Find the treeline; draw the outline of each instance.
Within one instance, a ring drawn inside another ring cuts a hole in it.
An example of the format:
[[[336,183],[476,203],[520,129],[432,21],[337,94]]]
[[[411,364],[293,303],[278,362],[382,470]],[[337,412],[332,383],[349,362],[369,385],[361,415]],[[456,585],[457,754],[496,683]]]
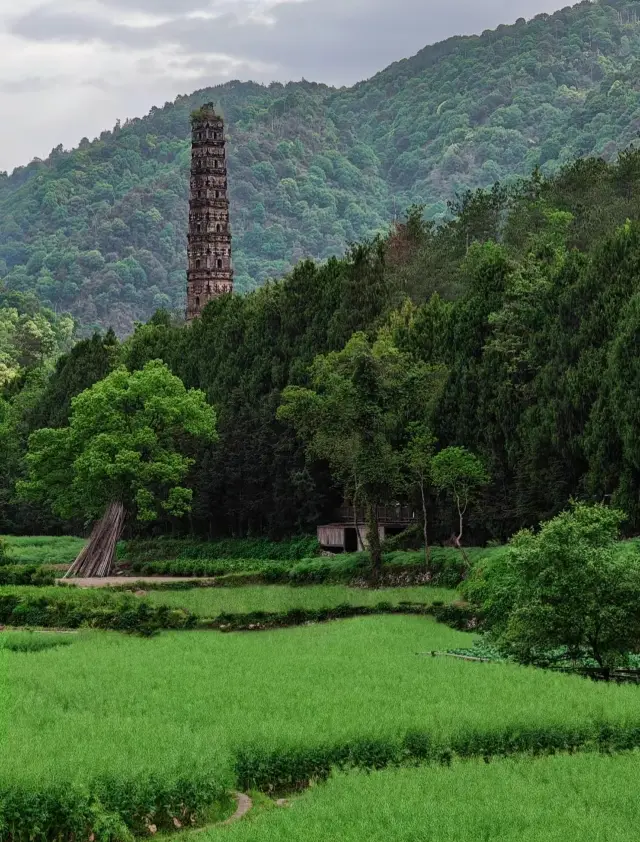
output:
[[[428,219],[441,220],[448,217],[447,201],[469,190],[528,174],[537,165],[548,175],[579,156],[598,155],[610,161],[637,138],[640,115],[639,69],[640,25],[636,0],[586,2],[472,37],[456,38],[428,47],[352,88],[338,90],[308,82],[264,86],[236,81],[186,96],[80,144],[70,152],[56,147],[45,161],[35,161],[9,175],[0,173],[0,281],[9,291],[34,292],[46,306],[70,312],[87,329],[112,326],[120,337],[130,333],[136,320],[147,319],[157,308],[183,308],[190,151],[189,114],[204,102],[215,101],[224,111],[229,137],[231,205],[237,291],[243,293],[287,273],[303,256],[325,259],[387,227],[402,209],[422,201]]]
[[[563,509],[571,497],[612,501],[628,515],[627,529],[640,525],[640,451],[636,431],[640,400],[640,223],[640,182],[640,152],[627,152],[613,166],[597,159],[578,162],[547,181],[538,172],[515,187],[468,194],[453,221],[435,228],[415,207],[388,237],[355,246],[346,257],[320,265],[303,261],[288,277],[246,296],[228,296],[210,304],[201,320],[186,329],[161,312],[120,345],[113,334],[80,341],[47,378],[35,367],[21,380],[21,390],[5,394],[0,443],[3,469],[0,502],[0,532],[75,527],[80,525],[55,523],[46,513],[16,502],[12,489],[24,471],[23,458],[30,431],[67,425],[71,398],[105,376],[117,363],[138,370],[151,360],[161,358],[188,388],[201,388],[217,410],[219,442],[199,448],[188,482],[195,496],[189,519],[166,519],[152,528],[201,535],[287,535],[310,529],[340,502],[342,490],[326,463],[309,458],[293,427],[275,417],[286,386],[311,386],[311,365],[319,354],[341,352],[358,331],[373,341],[381,330],[406,359],[446,374],[433,415],[434,451],[459,445],[480,457],[488,478],[470,512],[468,541],[502,539]],[[455,526],[455,509],[428,488],[428,518],[433,538],[448,538]]]

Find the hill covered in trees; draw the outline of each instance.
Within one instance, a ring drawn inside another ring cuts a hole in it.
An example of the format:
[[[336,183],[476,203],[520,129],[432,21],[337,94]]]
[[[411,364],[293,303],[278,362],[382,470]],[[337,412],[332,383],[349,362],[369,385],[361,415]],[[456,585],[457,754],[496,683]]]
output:
[[[54,368],[37,362],[4,390],[0,402],[0,533],[83,527],[54,521],[43,506],[33,508],[15,497],[16,481],[24,476],[28,435],[39,428],[67,426],[72,399],[121,364],[134,371],[159,358],[190,388],[202,388],[218,417],[219,441],[193,450],[194,466],[186,482],[195,495],[190,520],[172,521],[175,530],[192,529],[195,534],[282,536],[309,529],[341,500],[324,462],[308,458],[292,427],[276,417],[286,386],[310,386],[310,369],[317,355],[343,350],[358,331],[371,340],[381,334],[415,365],[431,367],[445,374],[432,419],[434,450],[463,446],[480,458],[490,479],[470,513],[468,540],[502,539],[563,509],[570,498],[612,501],[628,514],[627,529],[640,527],[640,454],[637,435],[640,387],[640,222],[640,151],[625,152],[614,165],[598,159],[580,160],[551,179],[536,175],[509,189],[497,187],[469,195],[452,221],[436,226],[414,208],[387,238],[364,242],[324,265],[302,260],[287,277],[244,296],[226,296],[209,304],[200,320],[187,329],[161,311],[121,344],[111,332],[81,341]],[[447,506],[433,489],[427,494],[432,537],[449,538],[453,523]],[[388,454],[400,458],[411,428],[403,418]],[[410,489],[398,486],[389,492],[393,499],[412,499]],[[362,389],[376,388],[365,367],[360,382]],[[394,409],[394,379],[385,386]]]
[[[159,307],[178,308],[183,303],[189,156],[189,113],[207,100],[217,101],[225,113],[230,141],[230,174],[237,288],[243,293],[285,273],[303,257],[325,258],[343,252],[345,245],[384,230],[414,202],[425,204],[427,219],[441,220],[449,214],[447,202],[467,190],[529,173],[537,166],[549,174],[579,156],[600,155],[609,161],[636,139],[640,123],[640,23],[637,3],[630,0],[589,2],[473,37],[457,37],[428,48],[348,90],[304,82],[265,86],[235,82],[186,96],[103,134],[93,142],[85,139],[71,153],[55,148],[49,158],[0,176],[0,282],[8,291],[35,292],[45,306],[69,311],[86,327],[112,324],[121,335]]]

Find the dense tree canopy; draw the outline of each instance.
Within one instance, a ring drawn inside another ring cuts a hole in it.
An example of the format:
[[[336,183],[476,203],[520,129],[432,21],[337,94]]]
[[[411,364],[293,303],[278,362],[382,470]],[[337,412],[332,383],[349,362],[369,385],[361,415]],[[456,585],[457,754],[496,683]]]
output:
[[[88,520],[100,519],[109,503],[116,501],[122,503],[126,511],[142,521],[154,521],[162,510],[180,517],[191,509],[192,490],[181,485],[194,461],[189,455],[189,440],[215,441],[215,412],[206,403],[204,393],[194,390],[187,391],[181,381],[161,361],[150,361],[141,370],[131,373],[121,366],[72,400],[69,427],[39,429],[30,436],[27,458],[28,479],[20,484],[20,492],[27,498],[49,502],[62,517],[74,518],[80,511]]]
[[[190,527],[199,534],[266,534],[276,537],[307,529],[332,514],[343,493],[324,460],[310,459],[293,428],[275,417],[286,387],[312,388],[313,364],[318,355],[340,354],[358,332],[369,347],[383,329],[409,366],[444,372],[434,410],[420,418],[406,417],[406,439],[397,445],[406,490],[401,495],[422,511],[422,489],[432,540],[446,540],[460,525],[453,495],[438,497],[425,473],[433,456],[453,446],[478,455],[489,478],[465,516],[465,543],[503,538],[562,512],[570,498],[613,502],[627,514],[626,530],[640,528],[640,458],[637,451],[637,357],[640,238],[640,219],[640,152],[628,152],[614,165],[594,158],[577,162],[549,180],[538,171],[520,184],[467,194],[451,222],[434,227],[416,207],[386,236],[352,247],[346,256],[320,265],[302,260],[287,277],[246,295],[226,296],[210,304],[200,319],[187,329],[161,311],[122,344],[112,334],[83,340],[50,371],[37,363],[4,389],[0,410],[0,447],[6,468],[0,475],[0,531],[52,527],[42,521],[42,510],[27,509],[15,500],[14,485],[24,474],[24,455],[29,434],[41,427],[68,427],[70,400],[123,363],[132,372],[159,358],[190,388],[201,389],[218,415],[219,443],[198,447],[185,486],[194,491]],[[411,462],[408,449],[413,436],[421,452]]]
[[[377,507],[395,501],[402,492],[402,475],[404,448],[411,424],[428,415],[438,393],[441,371],[417,362],[394,346],[389,331],[384,330],[370,343],[364,333],[356,333],[341,351],[315,357],[311,372],[311,387],[290,386],[283,391],[283,403],[278,412],[279,419],[292,423],[312,459],[326,460],[346,499],[350,500],[355,510],[364,505],[366,513],[368,542],[371,552],[374,581],[379,578],[382,566]]]
[[[0,280],[12,291],[34,291],[47,306],[70,311],[86,329],[112,325],[121,336],[158,308],[182,307],[185,283],[190,110],[211,99],[223,107],[230,138],[230,177],[237,289],[243,293],[287,272],[303,257],[326,258],[343,252],[345,245],[384,230],[412,202],[424,203],[428,220],[448,217],[447,203],[468,189],[527,174],[537,165],[548,174],[579,156],[602,155],[607,162],[636,139],[640,122],[639,62],[640,24],[635,0],[585,1],[574,7],[468,38],[452,38],[393,65],[366,82],[341,91],[305,82],[271,86],[234,82],[186,96],[102,134],[94,143],[84,139],[72,153],[57,147],[46,161],[35,161],[0,179]],[[492,236],[485,202],[467,215],[467,240]],[[629,201],[633,170],[621,170],[615,190],[621,203]],[[585,204],[585,218],[590,225],[601,212],[597,204]],[[515,221],[513,236],[521,236],[526,229]],[[589,192],[589,178],[580,178],[580,189]],[[431,250],[432,265],[438,265],[440,254]]]

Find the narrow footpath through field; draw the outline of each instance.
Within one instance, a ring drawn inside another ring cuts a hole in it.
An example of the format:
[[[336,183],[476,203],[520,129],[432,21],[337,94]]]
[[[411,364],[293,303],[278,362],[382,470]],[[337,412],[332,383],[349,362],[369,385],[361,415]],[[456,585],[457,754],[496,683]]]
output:
[[[144,584],[153,583],[170,584],[197,583],[204,586],[209,580],[201,578],[169,577],[158,576],[148,577],[113,576],[115,577],[95,578],[72,578],[64,580],[65,584],[74,585],[81,588],[103,588],[122,585]]]

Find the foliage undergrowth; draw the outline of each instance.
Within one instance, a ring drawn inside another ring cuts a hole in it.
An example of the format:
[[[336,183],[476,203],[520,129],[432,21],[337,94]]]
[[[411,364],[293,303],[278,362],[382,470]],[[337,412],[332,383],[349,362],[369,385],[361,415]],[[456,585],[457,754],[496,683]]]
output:
[[[312,556],[318,551],[319,546],[315,536],[304,535],[279,542],[271,541],[265,538],[221,539],[209,542],[183,539],[162,538],[133,540],[123,543],[119,548],[119,558],[132,562],[135,570],[138,564],[148,562],[179,560],[243,559],[295,561]]]
[[[359,582],[366,580],[370,567],[368,553],[360,552],[340,555],[294,559],[270,559],[251,557],[215,558],[211,555],[197,559],[179,558],[171,560],[144,560],[134,554],[131,567],[134,572],[146,576],[162,575],[166,576],[213,577],[237,574],[250,574],[256,582],[302,585]],[[435,547],[431,551],[429,565],[425,564],[424,552],[397,550],[383,554],[382,586],[393,587],[415,584],[424,584],[436,587],[455,588],[465,579],[469,571],[469,564],[456,549]],[[466,551],[470,564],[480,557],[490,557],[502,551],[502,548],[472,548]],[[204,553],[217,553],[218,544],[195,545]]]
[[[153,606],[128,594],[115,594],[102,591],[81,591],[70,588],[55,587],[51,588],[8,588],[0,588],[0,625],[20,627],[62,628],[75,629],[85,626],[95,628],[149,635],[161,629],[181,629],[192,628],[196,623],[195,617],[180,609],[172,609],[167,606]]]
[[[30,565],[12,565],[14,564],[0,567],[0,586],[11,585],[22,585],[45,586],[54,584],[56,577],[56,570],[42,566]]]

